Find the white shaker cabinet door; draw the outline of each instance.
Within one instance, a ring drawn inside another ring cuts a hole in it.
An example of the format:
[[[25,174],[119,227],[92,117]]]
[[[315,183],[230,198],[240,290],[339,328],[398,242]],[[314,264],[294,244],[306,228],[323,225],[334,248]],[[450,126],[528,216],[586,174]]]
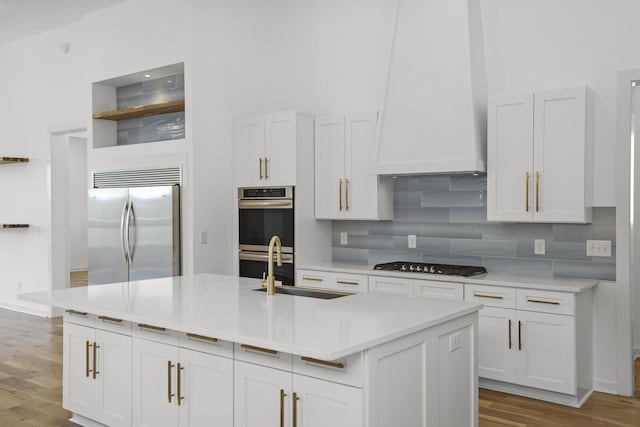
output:
[[[516,381],[516,360],[518,343],[516,332],[516,311],[512,309],[485,307],[479,311],[479,322],[478,373],[479,377],[513,383]]]
[[[265,160],[264,169],[265,185],[271,186],[276,185],[296,185],[296,152],[297,130],[297,115],[295,111],[288,111],[277,113],[267,114],[264,121],[265,137],[265,147],[264,152]]]
[[[95,329],[65,322],[63,333],[63,408],[89,418],[95,418],[95,406],[96,382],[93,378],[93,364],[92,360],[93,346],[95,339]]]
[[[200,352],[181,348],[179,365],[181,374],[180,427],[204,427],[208,426],[233,427],[233,360]]]
[[[369,292],[374,292],[396,294],[413,296],[413,280],[407,279],[389,277],[379,276],[369,276]]]
[[[291,427],[291,391],[292,373],[243,362],[235,360],[235,388],[234,393],[235,427]]]
[[[292,411],[297,419],[295,425],[299,427],[363,427],[364,420],[363,390],[359,388],[338,384],[305,376],[293,374],[293,387],[292,404],[296,409]]]
[[[517,384],[563,393],[576,394],[575,341],[575,321],[573,316],[522,311],[518,311],[518,333],[519,349],[517,359]]]
[[[131,373],[132,337],[102,330],[95,330],[96,340],[98,347],[96,354],[97,359],[96,364],[98,368],[97,378],[96,409],[96,419],[102,423],[114,427],[120,427],[131,426],[132,414],[132,377]]]
[[[531,222],[533,209],[531,192],[533,179],[532,170],[534,111],[534,100],[533,93],[515,96],[495,97],[490,99],[488,109],[487,186],[487,217],[489,221],[508,221]]]
[[[234,121],[233,149],[234,181],[238,187],[257,186],[265,185],[264,164],[264,151],[265,127],[264,116],[255,116]],[[225,161],[222,159],[212,159],[212,161]]]
[[[133,381],[133,425],[141,427],[174,427],[179,425],[179,418],[178,407],[176,403],[176,384],[177,378],[176,371],[178,359],[178,348],[170,345],[134,338],[133,343],[132,371]]]
[[[345,217],[345,139],[344,116],[328,116],[315,119],[315,219],[340,219]]]

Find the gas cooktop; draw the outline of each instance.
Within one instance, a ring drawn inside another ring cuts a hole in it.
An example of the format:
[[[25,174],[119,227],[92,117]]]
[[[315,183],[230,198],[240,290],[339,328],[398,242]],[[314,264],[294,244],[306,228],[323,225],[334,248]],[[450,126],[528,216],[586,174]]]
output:
[[[485,267],[439,264],[397,261],[388,263],[376,264],[373,270],[396,271],[448,275],[457,275],[465,277],[486,273]]]

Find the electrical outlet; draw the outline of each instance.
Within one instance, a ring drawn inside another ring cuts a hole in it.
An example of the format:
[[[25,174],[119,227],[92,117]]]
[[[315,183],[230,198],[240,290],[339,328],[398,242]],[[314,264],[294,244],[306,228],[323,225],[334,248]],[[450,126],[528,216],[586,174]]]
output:
[[[460,333],[456,333],[449,336],[449,351],[452,352],[460,348]]]
[[[535,239],[534,242],[534,254],[539,255],[544,255],[545,253],[545,240],[543,239]]]
[[[586,245],[586,256],[607,257],[611,257],[611,240],[587,240]]]
[[[340,232],[340,244],[343,245],[347,245],[348,243],[348,233],[346,232]]]
[[[413,249],[417,247],[417,240],[416,235],[408,235],[408,248],[409,248]]]
[[[207,233],[208,232],[205,231],[201,232],[200,241],[201,244],[207,244],[208,238]]]

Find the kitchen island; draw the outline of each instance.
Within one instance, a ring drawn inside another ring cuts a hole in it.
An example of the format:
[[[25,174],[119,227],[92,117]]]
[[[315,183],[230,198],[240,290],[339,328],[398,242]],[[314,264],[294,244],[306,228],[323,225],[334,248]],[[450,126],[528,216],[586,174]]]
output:
[[[272,297],[254,290],[261,286],[258,280],[216,275],[196,275],[59,290],[21,295],[24,300],[65,308],[64,343],[63,406],[74,413],[73,420],[81,425],[94,426],[106,425],[187,426],[211,425],[247,427],[254,426],[355,426],[477,426],[477,321],[481,304],[370,293],[350,295],[329,300],[278,294]]]

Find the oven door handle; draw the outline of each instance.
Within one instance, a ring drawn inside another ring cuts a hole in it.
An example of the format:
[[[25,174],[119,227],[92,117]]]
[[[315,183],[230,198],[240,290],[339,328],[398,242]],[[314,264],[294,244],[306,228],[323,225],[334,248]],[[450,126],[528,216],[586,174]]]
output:
[[[293,200],[239,200],[238,205],[239,209],[263,209],[267,208],[280,209],[293,209]]]
[[[268,262],[268,255],[265,253],[243,252],[242,250],[239,254],[239,260],[247,261],[251,261]],[[293,255],[282,254],[282,263],[289,264],[293,264]]]

